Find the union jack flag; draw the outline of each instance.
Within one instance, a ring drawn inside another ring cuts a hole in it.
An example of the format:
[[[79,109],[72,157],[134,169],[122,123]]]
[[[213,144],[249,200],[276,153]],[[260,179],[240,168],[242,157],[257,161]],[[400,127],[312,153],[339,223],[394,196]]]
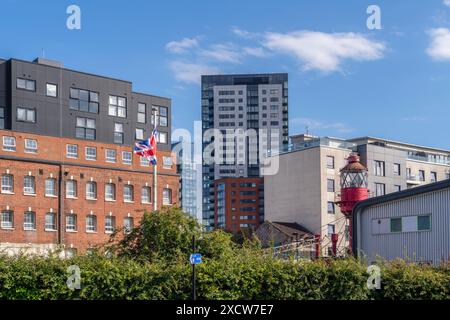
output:
[[[157,131],[155,127],[149,139],[136,142],[134,148],[134,153],[142,157],[144,157],[148,159],[151,164],[156,165],[157,163],[156,153],[157,147],[156,139],[157,137]]]

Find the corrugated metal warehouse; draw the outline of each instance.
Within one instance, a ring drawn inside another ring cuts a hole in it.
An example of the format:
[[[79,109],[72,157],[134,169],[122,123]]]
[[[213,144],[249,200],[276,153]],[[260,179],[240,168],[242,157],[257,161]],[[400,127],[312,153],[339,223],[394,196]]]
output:
[[[430,184],[366,200],[357,204],[353,211],[353,250],[358,257],[365,257],[368,263],[376,262],[377,256],[387,260],[392,260],[396,258],[401,258],[420,263],[430,263],[437,265],[444,261],[450,261],[450,179]]]

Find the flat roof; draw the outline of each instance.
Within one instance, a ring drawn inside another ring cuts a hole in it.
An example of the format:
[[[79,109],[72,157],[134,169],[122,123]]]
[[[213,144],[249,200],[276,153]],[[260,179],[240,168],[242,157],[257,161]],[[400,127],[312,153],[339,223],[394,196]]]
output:
[[[132,85],[132,81],[100,75],[81,71],[67,68],[63,67],[59,67],[48,64],[44,64],[32,61],[29,61],[15,58],[11,58],[8,60],[31,64],[34,65],[39,65],[51,68],[60,69],[81,74],[112,80],[124,82],[128,83]],[[171,101],[171,99],[166,97],[151,94],[133,91],[130,92],[134,93],[158,98],[166,99]],[[0,61],[7,61],[6,59],[0,58]]]
[[[357,213],[356,212],[378,204],[382,204],[388,202],[406,198],[413,196],[422,194],[443,189],[450,188],[450,179],[444,180],[419,186],[397,192],[391,193],[381,196],[371,198],[358,202],[353,209],[353,214]]]
[[[416,148],[429,150],[436,151],[444,153],[450,153],[450,150],[442,149],[433,147],[423,146],[420,145],[407,143],[393,140],[375,137],[367,136],[363,136],[361,137],[354,138],[348,139],[345,140],[348,141],[352,141],[352,142],[360,140],[371,140],[389,143],[412,148]]]

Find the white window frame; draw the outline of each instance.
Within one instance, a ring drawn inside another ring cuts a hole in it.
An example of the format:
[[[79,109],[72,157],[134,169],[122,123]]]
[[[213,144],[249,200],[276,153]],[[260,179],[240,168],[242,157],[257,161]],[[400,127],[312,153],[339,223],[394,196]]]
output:
[[[67,214],[66,217],[66,232],[76,232],[77,230],[77,215],[75,214]],[[73,219],[73,221],[69,221],[71,220],[72,217]],[[72,223],[69,223],[70,222]]]
[[[66,180],[65,187],[66,198],[75,199],[77,198],[77,182],[78,181],[70,179],[72,180]],[[70,190],[69,185],[71,185],[71,189]]]
[[[89,233],[96,233],[97,231],[97,216],[95,215],[87,215],[86,218],[86,232]],[[90,223],[88,222],[92,222],[92,224]]]
[[[143,186],[141,189],[141,203],[146,204],[150,204],[151,202],[151,187],[147,186]],[[146,196],[144,199],[144,190],[148,190],[148,197],[146,192]],[[144,200],[145,198],[149,198],[147,199],[149,200]]]
[[[78,157],[78,145],[72,144],[67,144],[66,147],[66,157],[68,158],[77,159]],[[75,151],[75,152],[72,151],[76,150]],[[73,150],[70,150],[71,149]]]
[[[116,226],[115,220],[115,216],[106,216],[105,219],[105,233],[113,233],[115,230],[115,224]]]
[[[132,232],[131,231],[134,227],[134,219],[131,217],[125,217],[123,221],[124,233],[128,234],[128,233]]]
[[[3,136],[3,150],[6,151],[15,152],[16,150],[16,141],[15,137],[11,136]]]
[[[129,184],[125,185],[124,184],[123,193],[123,198],[124,202],[126,202],[130,203],[134,202],[134,189],[133,185],[127,185]],[[128,190],[129,190],[129,192],[125,191]]]
[[[143,140],[144,138],[144,129],[140,128],[136,128],[135,131],[135,139],[138,140]],[[139,132],[140,134],[137,133]]]
[[[34,176],[33,176],[27,175],[29,176],[25,176],[23,182],[23,193],[26,195],[35,195],[36,193],[36,180]]]
[[[26,138],[24,142],[25,149],[23,150],[27,153],[37,153],[38,149],[38,143],[36,139],[30,139]],[[29,143],[34,143],[35,145],[30,146]]]
[[[158,132],[157,137],[157,142],[163,144],[167,144],[167,133],[165,132]],[[165,138],[162,138],[163,137]]]
[[[48,197],[55,197],[57,196],[56,191],[56,179],[54,178],[47,178],[44,183],[45,183],[45,196]],[[53,187],[51,191],[51,193],[49,193],[50,189],[48,188],[47,183],[49,181],[51,181],[53,185]]]
[[[127,165],[131,165],[132,163],[132,153],[128,151],[122,151],[122,163]],[[124,156],[127,155],[127,157]]]
[[[117,161],[117,153],[115,149],[106,149],[105,152],[105,161],[111,163],[116,163]],[[113,158],[109,156],[108,157],[108,152],[113,152],[114,154],[114,158]]]
[[[86,199],[89,200],[97,200],[97,183],[94,181],[89,181],[87,182],[86,183],[86,189],[85,187]],[[90,189],[91,188],[93,189]]]
[[[14,194],[14,176],[11,174],[3,174],[1,178],[1,193],[8,194]],[[3,179],[8,179],[8,181],[7,181]],[[5,182],[8,182],[8,184],[5,184]]]
[[[3,229],[14,229],[14,212],[10,210],[5,210],[1,212],[1,218],[0,227]],[[6,213],[7,215],[8,213],[8,218],[11,218],[7,220],[4,219]]]
[[[140,166],[142,166],[146,167],[150,166],[150,161],[145,157],[139,157],[140,159]]]
[[[45,231],[56,231],[57,229],[56,214],[52,212],[47,212],[45,215]],[[49,225],[48,222],[47,218],[48,216],[52,216],[52,225]]]
[[[95,147],[87,146],[85,149],[85,159],[91,161],[96,161],[97,159],[97,148]],[[88,150],[92,151],[93,150],[94,150],[94,154],[89,154]]]
[[[115,201],[116,199],[116,188],[115,184],[111,183],[106,183],[105,186],[105,200],[108,201]],[[107,192],[108,188],[106,187],[111,186],[111,191],[113,192],[109,193]]]
[[[31,211],[26,211],[24,214],[23,226],[23,230],[30,231],[35,231],[36,229],[36,213]],[[31,217],[31,219],[28,218]]]
[[[173,204],[172,189],[168,188],[163,188],[163,205],[171,205]],[[168,192],[168,194],[167,195],[164,193]]]

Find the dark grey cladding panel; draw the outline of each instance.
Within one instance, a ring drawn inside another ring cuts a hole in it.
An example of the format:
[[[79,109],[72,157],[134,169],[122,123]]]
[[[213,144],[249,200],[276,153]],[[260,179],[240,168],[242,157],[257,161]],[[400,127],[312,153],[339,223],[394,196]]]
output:
[[[143,102],[149,105],[154,104],[169,107],[169,120],[168,127],[163,130],[169,134],[168,144],[158,146],[163,150],[170,150],[170,130],[171,126],[170,119],[170,99],[132,92],[132,86],[131,82],[45,65],[11,59],[11,75],[9,79],[11,87],[12,101],[12,130],[36,133],[37,134],[75,138],[75,126],[77,117],[86,117],[96,120],[96,141],[108,143],[114,143],[114,126],[116,122],[124,124],[124,144],[133,146],[135,139],[135,129],[137,125],[137,102]],[[70,88],[83,89],[99,93],[99,114],[69,109]],[[108,116],[109,95],[114,95],[126,98],[127,104],[127,118]],[[36,109],[37,123],[27,123],[16,121],[15,115],[18,105]],[[31,92],[16,88],[16,77],[36,80],[36,92]],[[46,96],[46,83],[58,84],[58,94],[57,98]],[[0,78],[1,76],[2,64],[0,64]],[[150,121],[145,125],[150,128]]]

